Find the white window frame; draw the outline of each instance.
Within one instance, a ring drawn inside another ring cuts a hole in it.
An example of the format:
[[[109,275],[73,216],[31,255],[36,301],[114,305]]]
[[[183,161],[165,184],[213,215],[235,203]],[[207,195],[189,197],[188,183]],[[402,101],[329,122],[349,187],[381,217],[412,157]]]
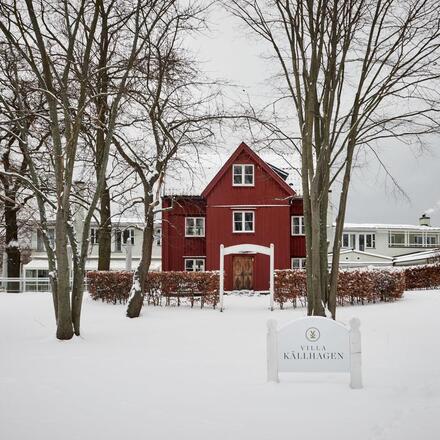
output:
[[[428,247],[435,247],[439,245],[438,235],[434,233],[430,233],[432,234],[427,235],[425,240],[427,248]],[[434,241],[433,243],[431,242],[430,244],[431,239],[435,239],[432,241]]]
[[[154,235],[154,245],[157,246],[161,246],[162,238],[162,232],[161,228],[155,228]]]
[[[306,258],[304,257],[292,257],[291,260],[291,269],[294,270],[306,269]],[[298,267],[295,267],[294,264],[295,259],[299,263]]]
[[[193,216],[189,217],[185,217],[185,237],[205,237],[205,228],[206,222],[205,217],[197,216],[199,217]],[[196,225],[196,221],[201,219],[203,223],[203,233],[201,234],[195,234],[197,233],[192,234],[188,234],[188,220],[194,220],[194,226],[192,226],[193,230],[197,229],[195,225]]]
[[[251,187],[255,186],[255,165],[253,164],[233,164],[232,169],[232,185],[235,187]],[[245,167],[252,167],[252,183],[245,183]],[[234,179],[235,173],[235,169],[237,168],[241,168],[241,183],[235,183]]]
[[[254,211],[244,210],[239,210],[241,211],[235,210],[237,211],[232,211],[232,227],[233,233],[255,233],[255,213]],[[252,230],[245,230],[245,215],[248,214],[252,214]],[[240,214],[242,215],[241,224],[242,226],[242,230],[236,230],[235,227],[235,214]]]
[[[95,227],[91,227],[90,230],[90,244],[95,245],[99,244],[99,228]]]
[[[127,245],[127,242],[130,237],[132,244],[130,245],[134,246],[135,242],[135,235],[134,228],[126,228],[124,229],[118,228],[113,230],[114,244],[114,252],[122,252],[123,245]],[[118,235],[120,235],[120,248],[118,248]],[[128,236],[124,237],[126,231],[128,231]]]
[[[346,249],[355,249],[356,247],[356,234],[351,233],[347,232],[344,232],[342,236],[341,248]],[[344,236],[348,236],[348,246],[344,246]]]
[[[184,261],[184,271],[189,272],[204,272],[205,270],[205,258],[185,258]],[[193,269],[197,266],[197,262],[202,262],[201,266],[201,270],[195,270]],[[189,270],[187,267],[187,262],[190,262],[188,261],[192,261],[192,270]]]
[[[365,249],[375,249],[375,233],[371,233],[370,232],[366,233],[359,233],[357,239],[357,249],[361,251],[365,251]],[[367,246],[367,236],[371,236],[371,246]],[[363,249],[361,249],[361,237],[363,237]]]
[[[304,216],[291,216],[291,235],[294,236],[303,236],[305,235],[305,231]],[[294,219],[299,219],[299,233],[296,233],[295,230]]]
[[[134,246],[135,242],[135,232],[134,228],[127,228],[123,230],[122,231],[122,243],[123,245],[127,245],[127,242],[130,238],[131,240],[131,245]],[[127,236],[125,236],[126,234],[126,232],[128,232]]]
[[[367,233],[369,234],[364,234],[365,236],[365,248],[368,249],[375,249],[376,247],[376,234],[374,233]],[[371,237],[371,246],[368,246],[367,243],[368,243],[367,236],[370,235]]]

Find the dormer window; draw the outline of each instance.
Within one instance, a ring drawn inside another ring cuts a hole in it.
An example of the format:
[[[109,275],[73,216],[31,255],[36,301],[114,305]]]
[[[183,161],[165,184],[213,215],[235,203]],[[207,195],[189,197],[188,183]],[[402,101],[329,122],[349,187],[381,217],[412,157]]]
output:
[[[233,164],[233,186],[254,186],[254,164]]]

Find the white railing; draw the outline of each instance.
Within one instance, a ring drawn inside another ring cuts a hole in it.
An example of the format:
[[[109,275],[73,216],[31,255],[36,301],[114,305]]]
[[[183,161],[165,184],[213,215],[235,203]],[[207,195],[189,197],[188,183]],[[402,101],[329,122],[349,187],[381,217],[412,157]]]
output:
[[[50,292],[51,290],[50,282],[49,278],[8,278],[2,277],[0,280],[0,292],[20,293],[21,292]]]
[[[0,293],[5,292],[11,293],[34,292],[51,292],[51,286],[49,278],[10,278],[0,277]],[[85,285],[84,287],[86,291],[87,289],[86,280],[84,281]]]

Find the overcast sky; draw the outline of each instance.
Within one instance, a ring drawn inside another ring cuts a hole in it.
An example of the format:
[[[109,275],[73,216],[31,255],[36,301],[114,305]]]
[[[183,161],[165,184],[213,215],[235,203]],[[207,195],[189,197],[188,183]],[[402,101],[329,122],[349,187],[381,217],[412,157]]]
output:
[[[400,143],[385,141],[377,146],[381,153],[381,159],[407,195],[408,199],[396,192],[391,180],[381,168],[377,160],[371,155],[362,155],[359,166],[354,173],[346,218],[347,222],[393,223],[417,224],[419,216],[429,210],[432,224],[440,227],[440,140],[437,136],[429,138],[430,150],[422,154],[415,146],[407,146]],[[249,96],[253,102],[258,103],[270,97],[270,77],[274,67],[273,63],[263,57],[266,48],[251,37],[242,26],[239,21],[223,12],[218,11],[211,16],[211,34],[197,39],[193,44],[200,57],[205,60],[204,69],[213,75],[227,80],[242,87],[236,89],[236,97],[242,95],[244,101]],[[210,158],[206,160],[204,180],[212,175],[221,165],[220,161],[225,159],[229,153],[233,151],[242,140],[250,144],[250,139],[242,139],[246,135],[231,132],[228,136],[217,160]]]

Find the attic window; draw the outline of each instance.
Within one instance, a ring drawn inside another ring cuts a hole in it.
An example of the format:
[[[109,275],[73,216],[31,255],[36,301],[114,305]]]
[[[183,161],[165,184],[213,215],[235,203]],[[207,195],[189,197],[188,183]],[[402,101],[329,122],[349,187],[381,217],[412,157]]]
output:
[[[254,186],[254,164],[233,164],[233,186]]]

